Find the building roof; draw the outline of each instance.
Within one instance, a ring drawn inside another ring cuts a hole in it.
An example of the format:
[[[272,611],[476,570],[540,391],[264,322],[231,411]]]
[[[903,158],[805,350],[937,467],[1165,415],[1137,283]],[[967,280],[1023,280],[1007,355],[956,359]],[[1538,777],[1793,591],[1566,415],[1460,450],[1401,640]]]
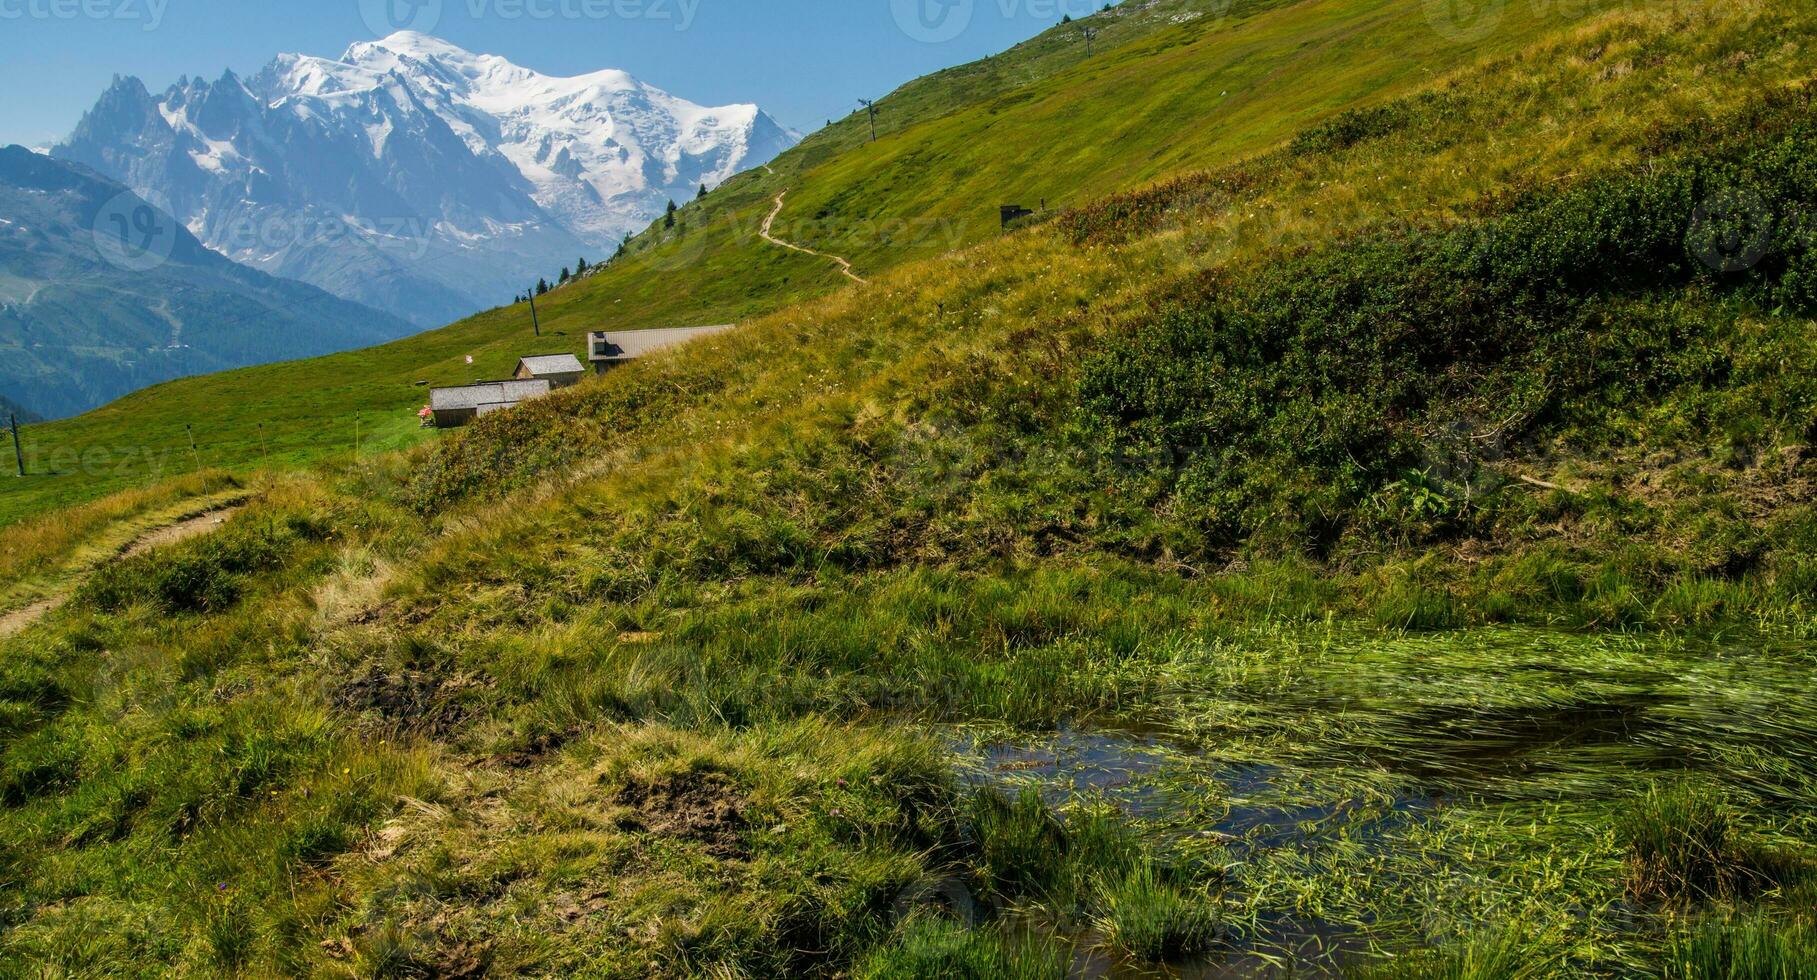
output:
[[[723,333],[735,329],[735,324],[697,327],[655,329],[628,331],[594,332],[589,335],[589,359],[594,362],[612,363],[633,360],[707,336]]]
[[[431,389],[431,409],[437,412],[481,409],[487,406],[506,407],[551,393],[551,383],[543,378],[533,380],[491,382],[459,387]]]
[[[584,373],[586,369],[579,359],[572,354],[565,353],[561,354],[527,356],[519,360],[519,370],[527,368],[533,377],[542,377],[554,375]]]

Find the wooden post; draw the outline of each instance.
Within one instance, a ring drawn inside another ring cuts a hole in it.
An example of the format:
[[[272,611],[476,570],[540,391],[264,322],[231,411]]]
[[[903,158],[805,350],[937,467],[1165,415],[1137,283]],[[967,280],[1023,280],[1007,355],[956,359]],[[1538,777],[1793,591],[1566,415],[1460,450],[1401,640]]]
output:
[[[530,310],[532,314],[533,322],[533,327],[536,337],[540,339],[540,324],[536,308],[534,287],[529,295]]]
[[[18,421],[16,415],[9,414],[11,431],[19,477],[26,477],[26,471],[22,453]]]
[[[185,427],[192,449],[192,457],[194,464],[195,472],[199,472],[201,468],[201,464],[199,455],[199,451],[193,431],[192,425],[186,423]]]
[[[861,99],[860,101],[868,110],[871,134],[871,142],[876,142],[877,138],[876,124],[877,112],[876,104],[873,100]]]

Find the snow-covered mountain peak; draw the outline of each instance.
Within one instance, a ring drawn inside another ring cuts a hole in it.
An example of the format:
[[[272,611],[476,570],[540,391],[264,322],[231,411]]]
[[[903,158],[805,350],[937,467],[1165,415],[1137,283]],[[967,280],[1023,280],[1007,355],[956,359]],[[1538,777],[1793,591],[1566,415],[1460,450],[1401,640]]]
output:
[[[348,48],[342,60],[349,63],[357,63],[378,53],[425,59],[442,59],[453,62],[470,62],[496,57],[473,53],[442,39],[415,31],[403,30],[376,41],[357,42]]]
[[[579,252],[602,253],[661,214],[669,200],[684,200],[788,149],[798,139],[753,105],[699,106],[611,68],[571,77],[548,75],[426,35],[404,31],[376,41],[353,44],[339,59],[283,54],[253,78],[185,79],[155,97],[135,80],[118,80],[57,154],[94,166],[170,210],[205,242],[233,257],[386,308],[399,309],[362,288],[312,278],[315,269],[337,267],[317,256],[315,243],[261,241],[244,245],[248,216],[293,218],[295,227],[347,225],[363,231],[385,222],[421,227],[467,256],[510,244],[511,261],[498,261],[501,283],[477,280],[487,301],[535,268],[541,275],[570,263]],[[474,288],[473,271],[445,264],[426,273],[465,294]],[[412,310],[419,323],[444,314]]]

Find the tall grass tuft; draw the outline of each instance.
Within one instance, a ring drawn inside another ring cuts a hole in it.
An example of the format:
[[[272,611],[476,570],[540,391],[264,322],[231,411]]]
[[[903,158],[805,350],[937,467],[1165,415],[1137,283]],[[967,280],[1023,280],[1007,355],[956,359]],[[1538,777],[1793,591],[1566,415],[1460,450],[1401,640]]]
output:
[[[925,980],[930,977],[945,980],[1057,980],[1066,976],[1069,959],[1060,948],[1036,939],[1016,942],[993,930],[968,929],[956,923],[935,919],[913,919],[894,942],[873,952],[861,965],[856,975],[867,980]]]
[[[1005,895],[1050,893],[1063,882],[1067,866],[1069,838],[1064,825],[1032,787],[1012,798],[991,787],[979,791],[973,798],[971,824],[981,862],[993,885]]]
[[[1221,917],[1208,897],[1192,894],[1165,879],[1152,862],[1143,862],[1120,878],[1101,883],[1100,912],[1097,921],[1107,947],[1141,960],[1155,962],[1206,951],[1218,941]]]
[[[1777,922],[1759,917],[1732,922],[1712,923],[1674,937],[1669,948],[1663,973],[1667,980],[1794,980],[1817,976],[1817,928],[1811,921]]]
[[[1685,783],[1656,784],[1618,819],[1617,836],[1626,851],[1626,885],[1629,895],[1639,900],[1681,902],[1730,897],[1752,889],[1766,878],[1769,862],[1739,841],[1731,811],[1708,790]]]
[[[1519,980],[1558,975],[1558,965],[1549,957],[1538,952],[1539,948],[1521,930],[1505,929],[1479,935],[1459,944],[1439,949],[1422,951],[1362,970],[1359,975],[1366,980]]]

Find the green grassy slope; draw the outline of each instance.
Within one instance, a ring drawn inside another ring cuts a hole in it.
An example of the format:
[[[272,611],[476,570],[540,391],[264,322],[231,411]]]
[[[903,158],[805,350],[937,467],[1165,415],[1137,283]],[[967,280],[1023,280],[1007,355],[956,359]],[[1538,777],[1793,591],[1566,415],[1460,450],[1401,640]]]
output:
[[[1098,56],[1086,63],[1076,28],[1057,29],[1003,55],[912,83],[882,102],[883,140],[868,144],[868,125],[854,117],[815,135],[764,170],[743,175],[683,211],[677,232],[654,228],[634,243],[627,257],[540,302],[547,338],[533,338],[527,307],[505,308],[381,348],[164,384],[82,417],[26,430],[36,476],[0,485],[0,523],[157,477],[203,467],[289,466],[368,449],[400,448],[433,437],[417,430],[413,414],[426,398],[415,382],[450,383],[502,375],[521,354],[583,349],[585,330],[736,321],[844,286],[832,263],[766,245],[757,234],[778,192],[790,194],[775,233],[783,239],[850,256],[864,275],[994,235],[998,203],[1078,203],[1175,170],[1224,162],[1277,145],[1306,123],[1354,101],[1381,98],[1566,21],[1516,5],[1496,32],[1465,42],[1434,30],[1419,0],[1229,4],[1221,0],[1177,0],[1114,10],[1090,19],[1103,31]]]
[[[436,445],[261,482],[262,500],[216,536],[104,569],[61,612],[0,645],[0,958],[31,974],[1061,977],[1077,962],[1096,972],[1248,972],[1302,958],[1315,976],[1806,976],[1817,968],[1817,763],[1809,750],[1817,545],[1812,436],[1817,249],[1802,221],[1817,201],[1812,8],[1746,3],[1642,8],[1552,25],[1512,54],[1436,77],[1418,95],[1335,115],[1255,158],[1135,192],[755,318],[745,329],[487,420]],[[49,526],[0,529],[0,549],[48,565],[99,522],[172,503],[123,496]]]

